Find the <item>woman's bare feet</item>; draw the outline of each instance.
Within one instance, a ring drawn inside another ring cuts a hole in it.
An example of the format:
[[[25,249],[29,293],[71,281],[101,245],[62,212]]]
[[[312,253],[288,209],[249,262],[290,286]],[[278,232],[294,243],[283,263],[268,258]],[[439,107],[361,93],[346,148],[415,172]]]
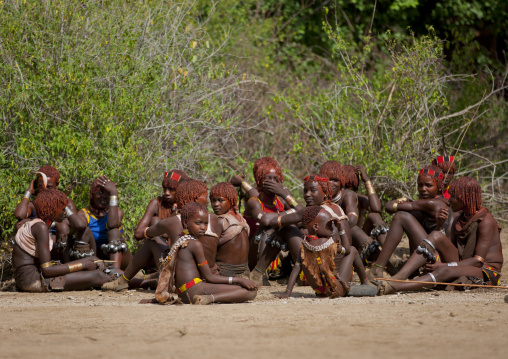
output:
[[[193,296],[193,303],[196,305],[208,305],[213,303],[213,296],[211,295],[197,295]]]

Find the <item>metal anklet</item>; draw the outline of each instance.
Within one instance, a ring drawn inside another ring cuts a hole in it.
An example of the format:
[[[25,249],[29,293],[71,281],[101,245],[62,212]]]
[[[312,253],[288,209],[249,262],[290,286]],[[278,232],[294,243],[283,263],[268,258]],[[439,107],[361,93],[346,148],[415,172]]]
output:
[[[254,270],[255,270],[262,274],[264,274],[264,272],[258,269],[256,265],[254,268]]]

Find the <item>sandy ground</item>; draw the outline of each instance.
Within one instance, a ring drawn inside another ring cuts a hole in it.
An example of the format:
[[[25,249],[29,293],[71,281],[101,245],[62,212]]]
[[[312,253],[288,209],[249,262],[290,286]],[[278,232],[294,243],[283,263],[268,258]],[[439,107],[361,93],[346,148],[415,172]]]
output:
[[[296,287],[290,300],[274,299],[274,293],[282,292],[286,287],[274,283],[271,287],[263,287],[252,303],[207,306],[202,307],[187,305],[178,306],[138,305],[139,300],[153,297],[153,291],[132,291],[113,293],[96,291],[35,294],[11,292],[0,292],[0,358],[59,358],[63,357],[126,358],[144,357],[163,358],[254,358],[268,357],[291,358],[329,357],[426,358],[437,355],[448,358],[506,357],[508,325],[508,305],[505,301],[508,290],[476,290],[464,292],[445,292],[405,293],[382,297],[325,299],[315,299],[310,287]],[[508,254],[508,233],[503,233],[503,247]],[[504,267],[504,280],[508,278],[508,266]],[[501,285],[508,285],[506,280]]]

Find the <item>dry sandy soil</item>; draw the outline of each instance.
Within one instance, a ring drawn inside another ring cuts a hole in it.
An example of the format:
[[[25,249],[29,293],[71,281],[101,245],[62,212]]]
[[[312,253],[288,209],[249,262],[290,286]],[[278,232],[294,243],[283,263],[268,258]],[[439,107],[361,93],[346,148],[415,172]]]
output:
[[[270,357],[291,358],[311,357],[396,358],[428,358],[432,356],[451,358],[506,357],[508,325],[508,305],[505,301],[508,290],[478,290],[463,292],[444,292],[406,293],[382,297],[327,299],[316,299],[309,287],[296,287],[290,300],[275,299],[273,294],[285,290],[284,286],[275,284],[270,287],[263,287],[253,303],[208,306],[204,307],[186,305],[176,306],[142,305],[137,304],[141,299],[153,297],[153,293],[148,291],[131,291],[120,293],[103,293],[99,291],[37,294],[10,292],[0,292],[0,358],[27,358],[89,357],[218,358],[266,358]],[[508,236],[506,231],[503,235],[503,247],[508,254]],[[508,266],[504,266],[504,279],[508,279]]]

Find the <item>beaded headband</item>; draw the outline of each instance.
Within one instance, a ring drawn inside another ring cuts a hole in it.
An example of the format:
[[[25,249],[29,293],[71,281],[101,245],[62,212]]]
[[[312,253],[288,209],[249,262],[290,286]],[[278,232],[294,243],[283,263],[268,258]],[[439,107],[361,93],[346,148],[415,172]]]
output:
[[[436,158],[432,161],[433,166],[434,165],[438,165],[440,163],[446,162],[450,162],[450,163],[454,162],[454,156],[440,156]]]
[[[171,173],[170,179],[172,179],[178,182],[180,181],[182,177],[176,173],[174,172],[165,172],[164,177],[164,178],[168,177],[168,174]]]
[[[443,180],[443,173],[437,173],[436,171],[428,169],[421,169],[420,172],[420,174],[429,175],[433,177],[438,179]]]
[[[329,182],[329,179],[326,177],[321,177],[314,175],[310,175],[306,177],[305,178],[304,180],[305,182],[310,181],[314,181]]]

